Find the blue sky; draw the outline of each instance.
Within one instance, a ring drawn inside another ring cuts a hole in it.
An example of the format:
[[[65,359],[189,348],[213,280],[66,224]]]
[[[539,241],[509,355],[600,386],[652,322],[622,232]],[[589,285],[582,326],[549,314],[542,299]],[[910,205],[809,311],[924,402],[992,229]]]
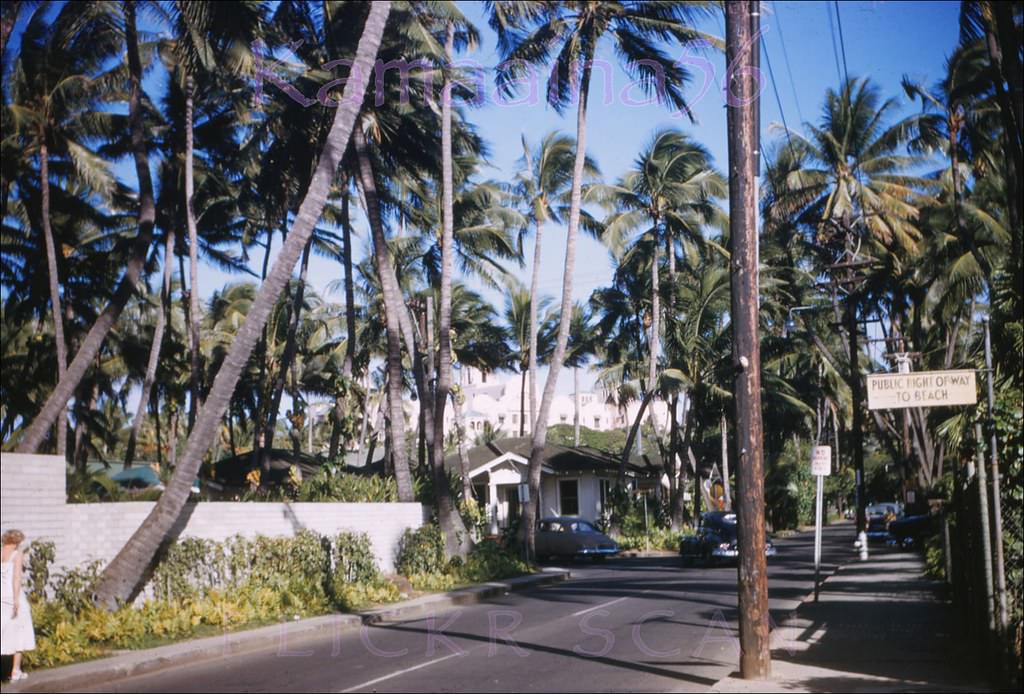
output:
[[[838,87],[842,68],[835,12],[841,20],[847,66],[850,77],[869,77],[887,97],[897,97],[904,115],[917,108],[905,100],[899,82],[904,74],[929,84],[941,77],[946,57],[957,43],[959,2],[898,2],[872,0],[834,3],[816,2],[762,2],[763,51],[762,138],[765,149],[782,136],[775,128],[784,118],[790,128],[800,129],[800,120],[815,122],[819,117],[826,89]],[[710,61],[712,74],[693,66],[694,81],[688,93],[698,122],[694,123],[658,104],[634,105],[645,97],[638,89],[629,90],[630,78],[617,68],[593,78],[588,125],[587,149],[609,181],[625,172],[656,130],[677,127],[707,145],[721,171],[727,162],[726,119],[720,88],[725,73],[724,56],[672,48],[675,59]],[[510,181],[521,153],[521,135],[535,144],[548,130],[576,131],[574,107],[561,117],[543,102],[544,82],[539,78],[539,98],[529,104],[526,95],[509,105],[494,97],[493,70],[488,72],[485,103],[469,115],[491,147],[490,166],[481,176]],[[606,250],[593,239],[581,238],[578,249],[574,299],[585,301],[593,289],[609,283],[612,265]],[[541,291],[556,298],[560,295],[564,254],[565,229],[554,227],[546,229]],[[481,46],[463,58],[491,68],[499,62],[493,33],[487,25],[483,2],[461,2],[462,11],[480,28]],[[341,269],[315,257],[310,268],[310,282],[327,299],[341,303],[343,296],[326,294],[326,285],[341,276]],[[230,277],[209,266],[203,266],[200,289],[204,295],[242,277]],[[718,37],[725,36],[722,18],[706,20],[701,29]],[[479,288],[501,311],[503,297],[495,291]],[[769,76],[768,61],[772,65],[782,108],[781,114]],[[134,173],[129,166],[118,166],[119,173],[134,186]],[[558,392],[571,389],[571,373],[563,373]],[[366,234],[360,224],[357,251],[366,249]],[[605,49],[597,56],[616,66],[615,56]],[[154,97],[158,95],[156,79],[148,79],[146,86]],[[523,282],[529,281],[529,265],[518,271]],[[527,244],[525,258],[533,258],[532,241]],[[282,94],[268,91],[268,97],[287,98]]]
[[[916,108],[903,99],[899,81],[904,74],[930,84],[941,77],[946,56],[954,49],[958,36],[959,2],[897,2],[873,0],[858,2],[816,2],[762,2],[763,59],[762,144],[767,149],[782,136],[777,128],[784,119],[791,129],[800,130],[800,120],[817,122],[826,90],[838,87],[842,68],[837,13],[840,20],[849,76],[867,77],[880,86],[884,94],[901,100],[903,114]],[[721,171],[727,162],[726,117],[720,89],[726,68],[723,55],[673,48],[672,56],[690,62],[694,80],[688,93],[696,118],[696,124],[658,104],[634,105],[645,98],[621,69],[609,50],[598,55],[614,67],[609,75],[595,70],[589,107],[587,147],[608,181],[624,173],[657,129],[679,128],[707,145]],[[469,115],[491,147],[490,167],[481,174],[490,179],[511,180],[521,153],[521,135],[533,143],[555,128],[574,135],[575,115],[572,107],[561,117],[543,102],[544,84],[538,75],[538,98],[531,101],[527,84],[518,99],[502,100],[494,95],[493,71],[488,72],[485,103]],[[580,236],[574,284],[574,299],[585,301],[594,289],[610,282],[612,264],[607,252],[597,241]],[[546,229],[540,290],[558,299],[561,290],[565,229],[553,226]],[[461,2],[462,11],[480,28],[481,46],[460,58],[491,68],[500,62],[494,34],[487,25],[483,2]],[[323,294],[328,283],[341,276],[339,268],[317,258],[311,263],[310,282]],[[204,292],[221,287],[227,278],[211,268],[203,275]],[[700,29],[716,36],[725,36],[722,18],[707,20]],[[504,300],[499,292],[477,287],[500,311]],[[563,373],[557,391],[566,393],[571,387],[571,373]],[[770,60],[783,112],[777,104],[767,67]],[[517,271],[525,283],[529,281],[529,265]],[[697,64],[708,60],[714,69],[707,72]],[[525,256],[532,259],[532,241],[528,241]],[[366,233],[357,244],[365,249]],[[342,296],[329,296],[330,301],[343,301]]]

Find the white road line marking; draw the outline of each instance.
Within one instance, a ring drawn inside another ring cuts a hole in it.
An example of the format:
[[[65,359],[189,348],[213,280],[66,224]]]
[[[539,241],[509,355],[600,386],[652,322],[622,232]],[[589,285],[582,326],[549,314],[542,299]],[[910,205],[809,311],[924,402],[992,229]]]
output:
[[[636,596],[637,595],[629,595],[614,600],[579,611],[572,614],[571,617],[576,617],[589,612],[613,605]],[[655,589],[648,589],[640,593],[641,595],[652,592]]]
[[[464,651],[459,653],[454,653],[401,670],[389,674],[360,684],[340,691],[343,694],[362,690],[381,682],[433,665],[458,656],[464,655]]]

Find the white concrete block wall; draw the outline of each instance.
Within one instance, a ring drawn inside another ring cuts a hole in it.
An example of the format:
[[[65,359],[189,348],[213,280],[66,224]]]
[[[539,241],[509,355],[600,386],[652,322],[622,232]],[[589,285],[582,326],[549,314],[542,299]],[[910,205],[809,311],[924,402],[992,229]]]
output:
[[[5,453],[0,454],[0,530],[5,531],[14,528],[22,530],[29,542],[38,539],[46,539],[56,542],[64,533],[66,521],[64,510],[66,499],[65,485],[66,481],[65,464],[62,457],[57,456]]]
[[[88,561],[112,559],[152,510],[156,502],[128,502],[85,504],[66,504],[66,470],[64,460],[57,456],[25,455],[4,453],[0,458],[0,527],[22,529],[28,541],[46,539],[56,544],[55,569],[79,566]],[[394,572],[394,559],[399,541],[406,528],[417,528],[424,524],[425,510],[419,503],[288,503],[202,502],[188,505],[183,515],[180,537],[195,537],[222,541],[234,535],[292,536],[301,529],[308,529],[323,535],[333,535],[340,531],[364,532],[369,536],[378,565],[386,573]]]
[[[221,541],[238,534],[249,537],[257,535],[289,537],[304,529],[331,536],[341,531],[364,532],[369,536],[378,565],[386,574],[394,571],[395,550],[406,528],[419,528],[423,523],[423,509],[419,503],[283,503],[202,502],[187,506],[185,513],[187,519],[179,537],[192,537]],[[61,563],[76,565],[95,559],[110,560],[143,521],[156,502],[123,502],[114,504],[72,504],[67,507],[69,526],[66,545],[58,548]]]

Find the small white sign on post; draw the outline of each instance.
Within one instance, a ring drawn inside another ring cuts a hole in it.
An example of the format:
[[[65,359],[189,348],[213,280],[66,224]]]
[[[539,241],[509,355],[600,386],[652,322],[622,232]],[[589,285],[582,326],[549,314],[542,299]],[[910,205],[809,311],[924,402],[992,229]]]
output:
[[[831,446],[816,446],[812,448],[811,465],[812,473],[816,479],[814,563],[815,567],[815,603],[818,599],[820,571],[821,547],[821,539],[823,519],[823,478],[831,473]]]
[[[812,475],[819,476],[829,476],[831,471],[831,446],[814,446],[812,449],[812,462],[811,460]]]
[[[520,483],[518,486],[519,503],[528,503],[530,499],[529,488],[529,483]]]

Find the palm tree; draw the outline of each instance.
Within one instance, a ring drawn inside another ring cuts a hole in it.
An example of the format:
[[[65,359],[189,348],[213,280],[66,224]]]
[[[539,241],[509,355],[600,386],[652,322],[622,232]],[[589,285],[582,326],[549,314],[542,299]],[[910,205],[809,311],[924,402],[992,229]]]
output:
[[[935,149],[945,149],[950,165],[948,169],[952,184],[952,196],[954,215],[958,235],[970,248],[986,277],[991,283],[992,268],[989,260],[979,253],[972,234],[968,232],[963,203],[964,191],[964,167],[960,165],[981,156],[992,147],[989,135],[994,129],[991,122],[995,110],[984,96],[987,89],[987,80],[984,71],[984,48],[978,41],[957,48],[946,62],[946,76],[932,91],[904,76],[902,84],[909,97],[920,99],[923,111],[931,116],[921,122],[919,135],[911,143],[912,148],[925,152]]]
[[[580,222],[586,146],[587,105],[593,60],[602,38],[611,40],[626,69],[649,94],[653,92],[679,110],[690,113],[682,89],[688,75],[681,65],[672,61],[654,42],[675,39],[683,43],[706,38],[687,24],[711,8],[711,3],[585,2],[510,2],[489,0],[490,24],[498,32],[498,47],[504,61],[497,77],[498,86],[506,93],[512,93],[525,73],[535,65],[548,63],[554,50],[558,52],[546,91],[549,103],[561,113],[577,95],[576,146],[570,200],[559,327],[554,354],[537,413],[537,421],[546,422],[569,337],[576,238]],[[532,552],[546,427],[534,427],[529,476],[530,500],[525,507],[527,544]]]
[[[560,224],[567,215],[569,196],[571,191],[575,144],[571,137],[553,131],[546,134],[535,148],[531,148],[524,135],[522,139],[523,154],[513,189],[518,200],[526,209],[526,216],[534,230],[534,250],[530,289],[530,305],[534,308],[538,307],[538,290],[542,252],[542,235],[544,225],[548,223]],[[536,311],[532,309],[530,317],[529,363],[530,413],[531,428],[536,425],[537,340],[538,328]],[[587,177],[598,178],[601,172],[589,157],[584,160],[584,172]]]
[[[604,223],[602,238],[613,249],[618,250],[630,245],[650,259],[650,330],[648,342],[647,391],[655,391],[658,380],[658,364],[661,316],[660,296],[663,290],[659,278],[659,248],[665,243],[670,266],[669,295],[675,296],[676,238],[681,237],[692,244],[704,246],[703,227],[723,215],[712,200],[727,193],[725,179],[712,168],[710,155],[705,148],[677,130],[664,130],[656,133],[631,170],[614,186],[608,188],[609,201],[616,209]],[[669,314],[669,321],[675,318],[673,309]]]
[[[139,588],[147,567],[181,512],[204,453],[212,443],[241,372],[259,337],[264,323],[288,279],[315,226],[326,201],[330,185],[352,133],[390,10],[390,2],[377,2],[370,6],[352,69],[353,79],[347,83],[311,183],[286,241],[226,357],[186,444],[180,461],[157,505],[102,574],[94,593],[96,603],[112,610],[129,599]]]
[[[924,178],[907,174],[906,169],[926,163],[923,157],[903,154],[903,147],[920,129],[926,115],[911,116],[888,126],[887,119],[897,103],[891,99],[881,102],[878,89],[867,80],[850,79],[838,93],[829,89],[820,128],[806,123],[810,138],[792,132],[788,133],[789,144],[781,150],[778,165],[789,174],[772,188],[772,204],[768,210],[769,224],[789,222],[812,237],[811,248],[821,265],[862,262],[865,244],[868,257],[913,258],[918,252],[922,236],[918,221],[920,207],[932,201],[926,193],[935,184]],[[848,381],[852,394],[854,467],[862,475],[863,463],[861,384],[858,365],[859,351],[856,336],[858,294],[846,300],[845,328],[849,358]],[[861,493],[859,516],[863,516],[864,500]],[[838,296],[833,296],[838,319]]]
[[[55,18],[50,18],[51,6],[43,4],[35,9],[21,38],[20,50],[13,70],[9,111],[14,131],[19,133],[26,152],[37,152],[39,163],[41,232],[45,242],[52,318],[54,327],[58,382],[64,378],[67,368],[67,342],[65,336],[56,248],[51,223],[51,157],[68,160],[74,167],[76,175],[100,195],[111,192],[114,180],[105,163],[86,143],[111,130],[113,119],[109,114],[97,113],[99,100],[110,97],[100,88],[105,77],[99,71],[117,49],[119,41],[112,28],[97,17],[95,7],[65,6]],[[56,454],[64,456],[67,428],[66,405],[59,407],[56,438]],[[16,18],[17,6],[11,8]]]
[[[516,367],[521,377],[519,436],[527,435],[526,401],[527,379],[530,364],[538,361],[544,363],[550,358],[554,345],[554,335],[557,323],[557,315],[551,307],[553,301],[550,297],[542,296],[538,298],[538,305],[534,311],[530,292],[516,280],[509,280],[504,315],[506,326],[517,356]],[[530,317],[542,312],[541,327],[534,346],[530,345],[531,339],[530,328],[532,321]],[[539,422],[530,418],[531,433]],[[531,349],[539,350],[539,354],[534,359]]]
[[[573,369],[574,381],[574,446],[580,446],[580,411],[579,370],[597,350],[597,332],[589,306],[576,302],[573,306],[573,313],[570,330],[570,338],[566,354],[565,365]]]
[[[124,31],[131,88],[129,98],[129,121],[131,125],[131,147],[139,184],[139,198],[138,233],[123,275],[113,295],[88,332],[72,362],[36,418],[28,428],[17,450],[23,453],[33,453],[38,449],[45,435],[74,393],[101,348],[106,337],[134,292],[148,255],[155,219],[155,208],[152,180],[146,146],[142,99],[142,66],[135,23],[135,3],[129,2],[124,4]],[[115,19],[105,12],[96,18],[100,26],[111,26]]]
[[[200,349],[199,326],[201,318],[199,304],[198,263],[199,243],[194,202],[194,95],[197,77],[206,81],[219,77],[214,71],[226,70],[232,73],[251,71],[253,58],[249,49],[260,36],[262,10],[258,3],[249,1],[228,3],[196,3],[177,0],[171,7],[168,19],[173,28],[174,38],[173,52],[178,68],[172,75],[180,80],[184,95],[184,197],[183,204],[188,235],[190,280],[189,285],[189,314],[191,369],[191,394],[189,414],[189,430],[194,424],[195,416],[201,401],[200,381]],[[227,56],[228,60],[217,63],[217,55]]]

